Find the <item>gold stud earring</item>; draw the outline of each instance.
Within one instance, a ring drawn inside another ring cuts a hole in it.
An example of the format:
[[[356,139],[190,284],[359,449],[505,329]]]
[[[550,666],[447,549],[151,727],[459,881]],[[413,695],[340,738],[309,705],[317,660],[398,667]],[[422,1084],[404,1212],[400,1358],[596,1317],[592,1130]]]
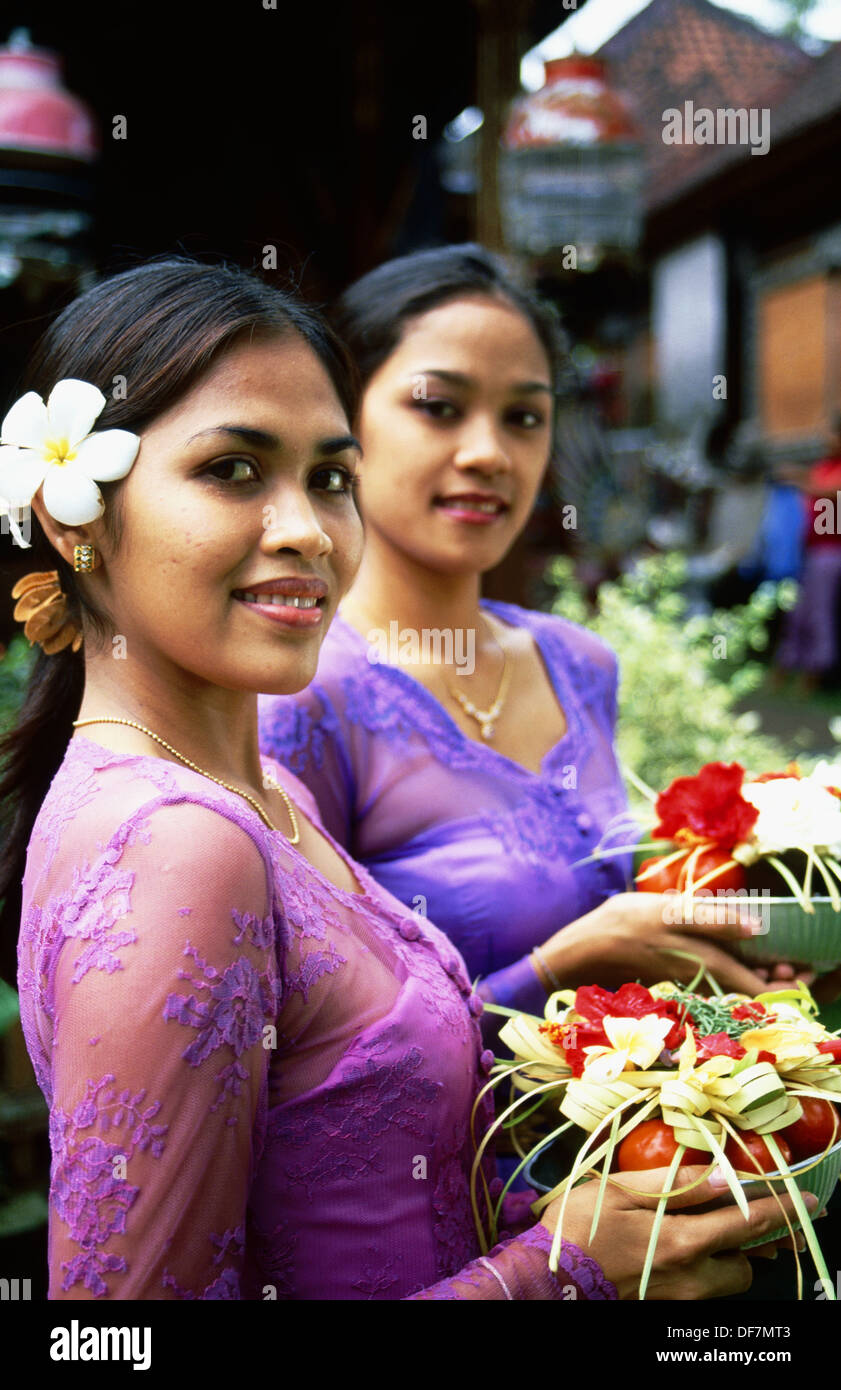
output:
[[[74,572],[88,572],[93,570],[95,566],[96,552],[94,547],[89,544],[74,544],[73,563]]]

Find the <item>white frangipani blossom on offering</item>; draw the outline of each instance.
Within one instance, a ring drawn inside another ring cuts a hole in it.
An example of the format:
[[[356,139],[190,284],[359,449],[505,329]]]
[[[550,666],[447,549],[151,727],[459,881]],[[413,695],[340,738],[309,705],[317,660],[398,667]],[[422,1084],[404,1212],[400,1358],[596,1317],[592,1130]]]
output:
[[[138,436],[121,428],[93,433],[93,425],[106,404],[106,397],[94,385],[71,378],[57,382],[46,403],[34,392],[28,392],[13,405],[0,426],[0,511],[10,511],[27,505],[43,483],[43,502],[49,514],[62,524],[76,526],[97,520],[104,512],[104,502],[96,481],[114,481],[128,474],[141,444]]]
[[[742,862],[749,862],[758,855],[785,853],[790,848],[821,849],[834,856],[841,854],[841,801],[816,780],[809,778],[786,778],[744,783],[741,790],[743,798],[758,808],[759,815],[753,827],[750,839],[734,848],[733,857]]]
[[[824,787],[841,789],[841,761],[831,763],[822,758],[814,769],[805,780],[812,781]]]
[[[612,1045],[609,1049],[602,1046],[589,1046],[585,1048],[584,1078],[597,1082],[609,1082],[615,1080],[631,1064],[643,1068],[649,1068],[663,1050],[665,1039],[673,1027],[673,1020],[650,1014],[641,1018],[605,1017],[603,1022],[604,1030]]]

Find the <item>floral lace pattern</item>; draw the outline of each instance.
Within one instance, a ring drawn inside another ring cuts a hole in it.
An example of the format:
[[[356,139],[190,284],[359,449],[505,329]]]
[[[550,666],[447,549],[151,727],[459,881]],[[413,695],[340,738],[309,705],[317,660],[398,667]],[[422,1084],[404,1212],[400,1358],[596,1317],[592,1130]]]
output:
[[[180,1055],[195,1068],[226,1043],[237,1058],[261,1038],[264,1019],[274,1015],[277,1004],[272,982],[266,972],[258,974],[246,958],[234,960],[221,974],[188,943],[183,953],[195,960],[195,972],[179,971],[180,976],[194,985],[196,993],[185,995],[170,994],[166,999],[162,1016],[165,1021],[172,1019],[196,1031],[197,1036]],[[247,1070],[235,1060],[216,1074],[220,1092],[210,1108],[212,1114],[228,1096],[238,1097],[242,1085],[248,1078]],[[204,998],[195,997],[204,990]],[[238,1122],[235,1114],[230,1122]]]
[[[31,838],[24,880],[18,978],[24,1038],[51,1111],[50,1297],[184,1300],[473,1298],[497,1297],[501,1279],[521,1298],[545,1297],[546,1253],[517,1235],[490,1257],[492,1289],[472,1222],[468,1183],[473,1151],[467,1123],[489,1065],[478,1024],[482,1008],[457,953],[435,926],[404,907],[357,867],[358,893],[336,888],[278,833],[269,830],[245,801],[184,766],[112,752],[84,737],[72,739]],[[78,780],[87,797],[84,818],[63,809]],[[288,792],[312,814],[312,802],[290,773],[280,772]],[[477,1134],[483,1133],[491,1114],[486,1102],[478,1112]]]
[[[168,1126],[150,1124],[162,1108],[158,1101],[140,1110],[147,1094],[143,1089],[134,1096],[125,1088],[117,1098],[113,1073],[86,1084],[84,1097],[69,1116],[55,1105],[50,1113],[50,1139],[52,1154],[50,1200],[60,1218],[72,1232],[80,1253],[61,1263],[65,1276],[60,1287],[64,1293],[80,1281],[96,1296],[106,1292],[105,1272],[126,1269],[124,1257],[100,1249],[113,1234],[125,1232],[128,1213],[140,1190],[114,1174],[116,1163],[127,1165],[135,1153],[149,1150],[153,1158],[160,1159]],[[113,1128],[127,1131],[117,1142],[104,1140],[95,1132],[98,1126],[100,1136]]]
[[[234,1266],[223,1269],[215,1280],[199,1294],[192,1290],[185,1289],[169,1271],[165,1270],[162,1277],[162,1287],[173,1290],[179,1299],[194,1300],[198,1297],[204,1300],[240,1300],[240,1281],[237,1267],[241,1262],[245,1247],[245,1227],[243,1222],[235,1228],[229,1230],[220,1236],[210,1234],[210,1244],[216,1253],[212,1257],[212,1266],[218,1265],[227,1259],[235,1262]]]

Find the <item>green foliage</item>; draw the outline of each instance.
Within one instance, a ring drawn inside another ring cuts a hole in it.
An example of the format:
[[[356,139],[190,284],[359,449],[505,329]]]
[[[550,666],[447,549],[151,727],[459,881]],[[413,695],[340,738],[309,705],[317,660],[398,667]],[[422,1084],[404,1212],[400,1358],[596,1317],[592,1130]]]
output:
[[[804,38],[808,32],[805,22],[810,16],[818,0],[780,0],[781,5],[786,12],[785,19],[778,32],[787,37],[797,40]]]
[[[19,1006],[17,992],[0,978],[0,1037],[4,1034],[19,1017]]]
[[[32,647],[22,633],[15,633],[0,661],[0,734],[5,734],[15,723],[24,697],[30,673],[37,658],[37,646]],[[0,1037],[8,1029],[18,1016],[18,998],[16,992],[0,979]]]
[[[632,573],[600,587],[596,611],[591,614],[569,558],[561,557],[551,564],[547,580],[557,591],[550,610],[591,629],[613,648],[619,660],[620,674],[617,744],[621,761],[652,788],[662,790],[677,776],[692,775],[708,761],[740,762],[752,773],[784,767],[794,753],[760,730],[757,714],[737,711],[737,704],[761,684],[765,668],[751,655],[768,647],[767,623],[778,609],[793,606],[797,588],[790,582],[762,584],[744,606],[703,616],[687,616],[687,602],[680,591],[685,579],[685,559],[675,554],[642,560]]]
[[[14,724],[24,696],[29,676],[37,656],[38,646],[31,647],[22,633],[15,633],[0,661],[0,733],[5,733]]]

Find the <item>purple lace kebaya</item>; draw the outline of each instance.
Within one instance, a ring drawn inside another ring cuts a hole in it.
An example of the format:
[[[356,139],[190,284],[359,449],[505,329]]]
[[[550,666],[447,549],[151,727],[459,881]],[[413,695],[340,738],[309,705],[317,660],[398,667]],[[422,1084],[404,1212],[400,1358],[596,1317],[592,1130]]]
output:
[[[615,654],[591,632],[561,618],[485,599],[481,606],[509,624],[531,631],[567,720],[566,735],[545,755],[539,774],[498,753],[492,745],[468,738],[430,691],[399,667],[370,662],[367,640],[339,616],[324,639],[315,682],[294,697],[259,696],[261,750],[291,768],[314,793],[326,828],[401,902],[428,915],[460,950],[483,999],[542,1015],[546,994],[528,955],[563,926],[630,885],[630,854],[575,868],[573,863],[589,855],[608,826],[604,844],[625,845],[637,837],[618,820],[627,813],[627,800],[613,749],[618,674]]]
[[[21,1014],[27,1047],[50,1111],[49,1290],[50,1299],[609,1299],[617,1294],[593,1259],[565,1244],[557,1277],[548,1272],[549,1232],[539,1224],[510,1234],[482,1258],[469,1208],[470,1112],[491,1063],[477,1026],[482,1007],[447,937],[398,902],[338,848],[360,886],[357,893],[335,887],[241,798],[188,768],[156,757],[117,753],[76,734],[47,793],[28,844],[18,956]],[[279,764],[266,767],[320,826],[313,797]],[[514,1226],[524,1203],[514,1197],[503,1211]],[[476,1132],[486,1129],[491,1107],[481,1107]],[[496,1192],[491,1158],[484,1171]]]

